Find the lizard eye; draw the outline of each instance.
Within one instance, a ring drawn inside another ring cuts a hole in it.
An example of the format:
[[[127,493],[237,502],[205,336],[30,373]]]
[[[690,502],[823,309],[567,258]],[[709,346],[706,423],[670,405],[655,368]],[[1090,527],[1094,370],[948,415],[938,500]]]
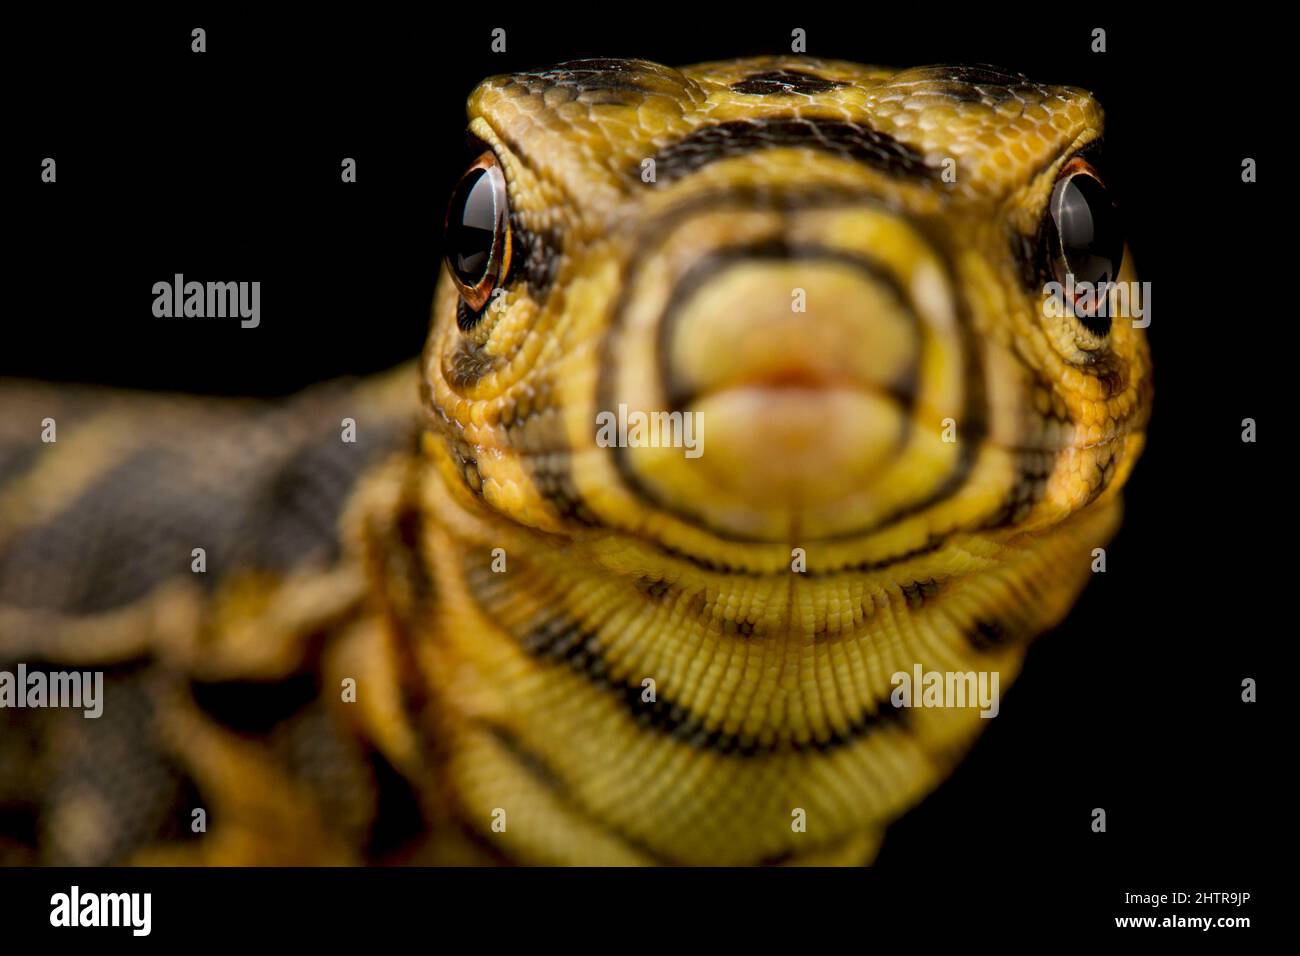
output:
[[[452,193],[446,216],[444,237],[445,259],[450,274],[466,305],[477,311],[485,307],[492,293],[508,272],[511,252],[508,193],[504,174],[494,154],[489,150],[479,156],[464,175]]]
[[[1085,281],[1095,287],[1116,280],[1122,260],[1123,240],[1118,214],[1096,170],[1084,160],[1077,158],[1070,161],[1061,172],[1049,200],[1047,228],[1048,253],[1054,277],[1064,288],[1074,288]],[[1071,302],[1077,318],[1095,335],[1104,336],[1109,329],[1110,318],[1105,309],[1097,307],[1106,301],[1105,295],[1087,297],[1095,306],[1081,311],[1077,297]]]

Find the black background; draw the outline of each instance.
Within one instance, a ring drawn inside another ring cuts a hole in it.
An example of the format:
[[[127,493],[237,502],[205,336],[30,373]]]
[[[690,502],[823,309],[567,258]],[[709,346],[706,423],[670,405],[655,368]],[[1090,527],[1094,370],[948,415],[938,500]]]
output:
[[[1295,374],[1277,289],[1288,280],[1269,220],[1285,216],[1283,159],[1263,137],[1279,125],[1278,28],[1248,18],[1151,22],[1084,9],[1044,16],[987,7],[952,15],[932,8],[709,13],[683,5],[574,7],[524,15],[472,3],[420,18],[301,12],[282,21],[173,14],[143,22],[54,19],[10,25],[7,291],[0,374],[217,393],[282,395],[323,377],[379,371],[415,354],[422,344],[437,268],[443,204],[463,165],[464,98],[481,77],[586,56],[640,56],[672,64],[788,50],[791,28],[806,28],[810,54],[906,66],[935,62],[989,62],[1096,92],[1108,114],[1106,175],[1122,206],[1140,278],[1152,281],[1156,406],[1148,447],[1128,488],[1126,526],[1108,551],[1109,572],[1096,578],[1065,626],[1037,642],[998,716],[952,779],[891,830],[879,866],[968,867],[974,888],[990,868],[1011,868],[1025,881],[1066,881],[1099,866],[1132,890],[1243,889],[1279,850],[1278,792],[1295,750],[1278,725],[1287,693],[1277,651],[1295,632],[1279,613],[1294,568],[1277,551],[1292,499],[1281,483],[1282,383]],[[151,284],[178,272],[201,279],[261,279],[262,325],[153,319]],[[1242,704],[1240,682],[1259,679],[1261,703]],[[1260,443],[1240,442],[1243,417],[1260,421]],[[42,157],[57,158],[58,184],[39,182]],[[208,53],[190,53],[191,27],[207,28]],[[1241,159],[1257,158],[1261,182],[1242,184]],[[490,30],[507,29],[508,54],[490,53]],[[342,157],[358,160],[358,183],[340,183]],[[1092,27],[1107,28],[1108,52],[1090,53]],[[1092,808],[1107,809],[1108,833],[1090,832]]]

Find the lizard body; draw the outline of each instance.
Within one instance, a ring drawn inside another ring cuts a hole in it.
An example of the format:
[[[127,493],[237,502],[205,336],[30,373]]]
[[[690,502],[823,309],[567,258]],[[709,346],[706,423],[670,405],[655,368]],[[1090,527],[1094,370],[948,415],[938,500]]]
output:
[[[1140,452],[1152,394],[1146,339],[1128,320],[1052,310],[1042,290],[1056,267],[1106,260],[1096,160],[1103,115],[1089,94],[984,68],[889,69],[781,56],[672,69],[637,60],[583,61],[484,81],[468,102],[475,161],[449,212],[449,255],[423,357],[378,379],[325,386],[273,405],[6,384],[0,435],[0,662],[106,670],[105,715],[0,710],[0,859],[17,862],[714,864],[867,862],[888,823],[939,784],[982,728],[975,708],[900,708],[891,703],[894,673],[989,671],[1011,683],[1030,639],[1063,618],[1120,518],[1119,491]],[[620,408],[700,414],[702,451],[597,442],[599,415]],[[1084,250],[1065,231],[1084,206],[1097,215]],[[44,417],[59,422],[56,444],[35,441]],[[1116,251],[1104,278],[1134,279]],[[341,419],[355,419],[358,441],[340,441]],[[190,571],[192,548],[205,548],[207,571]]]

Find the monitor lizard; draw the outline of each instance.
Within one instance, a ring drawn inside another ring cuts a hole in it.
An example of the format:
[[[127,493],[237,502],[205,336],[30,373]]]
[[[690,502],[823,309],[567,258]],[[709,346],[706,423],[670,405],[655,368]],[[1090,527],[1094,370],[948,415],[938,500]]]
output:
[[[104,715],[49,709],[0,709],[0,858],[9,863],[140,864],[422,863],[643,864],[863,863],[873,859],[887,825],[941,783],[984,726],[975,708],[895,707],[896,673],[995,672],[1010,684],[1032,638],[1063,619],[1120,519],[1120,491],[1141,450],[1153,392],[1146,335],[1129,320],[1045,292],[1053,281],[1135,279],[1104,183],[1103,113],[1092,95],[988,67],[886,68],[779,55],[673,69],[641,60],[587,60],[484,80],[468,99],[470,155],[445,220],[447,250],[424,355],[384,376],[325,384],[283,401],[230,400],[9,381],[0,390],[0,668],[103,671]],[[619,410],[698,416],[701,455],[645,441],[597,442],[597,419]]]

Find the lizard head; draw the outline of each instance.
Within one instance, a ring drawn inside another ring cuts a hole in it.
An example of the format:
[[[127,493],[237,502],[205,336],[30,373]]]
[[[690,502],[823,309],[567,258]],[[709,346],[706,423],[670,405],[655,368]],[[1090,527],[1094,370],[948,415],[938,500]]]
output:
[[[913,707],[894,693],[917,671],[1012,679],[1028,638],[1059,622],[1089,577],[1094,554],[1119,521],[1117,493],[1141,449],[1152,389],[1145,335],[1122,310],[1096,307],[1079,284],[1132,280],[1100,159],[1102,112],[1089,94],[983,68],[884,69],[790,57],[668,68],[641,61],[586,61],[486,80],[469,98],[471,156],[446,214],[447,263],[422,364],[430,469],[415,472],[434,521],[417,537],[436,572],[445,628],[420,646],[462,737],[448,770],[473,808],[511,805],[531,820],[511,829],[520,858],[731,863],[807,858],[862,862],[882,827],[933,786],[997,708]],[[819,822],[815,840],[791,831],[800,807]]]
[[[424,389],[439,465],[455,485],[521,525],[563,535],[612,530],[725,566],[769,570],[789,561],[790,543],[817,542],[831,567],[887,560],[966,528],[1050,526],[1119,487],[1140,450],[1150,398],[1150,359],[1139,323],[1077,290],[1135,278],[1105,183],[1101,109],[1088,93],[986,68],[930,67],[903,71],[781,56],[673,69],[642,61],[590,60],[486,80],[469,97],[471,160],[446,213],[446,266],[424,362]]]

